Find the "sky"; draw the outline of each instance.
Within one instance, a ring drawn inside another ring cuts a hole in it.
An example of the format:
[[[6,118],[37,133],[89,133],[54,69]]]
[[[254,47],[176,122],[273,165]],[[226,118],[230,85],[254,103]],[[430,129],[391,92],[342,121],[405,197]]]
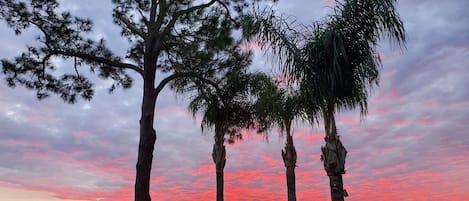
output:
[[[397,7],[406,28],[408,39],[404,49],[389,44],[387,40],[381,42],[378,50],[383,62],[379,87],[373,88],[369,102],[369,113],[361,120],[358,110],[341,112],[337,119],[339,133],[348,152],[344,185],[349,194],[346,201],[390,201],[394,200],[417,201],[469,200],[469,87],[469,17],[467,0],[401,0]],[[8,88],[2,74],[0,77],[0,201],[109,201],[132,200],[138,142],[138,123],[141,100],[141,82],[137,81],[131,89],[106,93],[110,81],[97,80],[94,100],[68,105],[56,96],[38,102],[34,92],[21,87]],[[188,96],[178,95],[165,88],[158,101],[155,122],[157,141],[151,179],[151,194],[154,200],[162,201],[215,200],[215,169],[211,158],[213,131],[200,131],[200,118],[194,118],[187,108]],[[287,200],[285,170],[281,156],[284,141],[274,129],[267,140],[254,132],[245,131],[243,140],[227,147],[227,163],[225,169],[225,201],[260,201]],[[320,147],[324,144],[322,124],[312,126],[298,122],[294,127],[294,141],[298,154],[296,182],[298,200],[330,201],[328,180],[320,160]],[[111,1],[79,1],[63,1],[62,9],[95,20],[94,37],[105,37],[110,47],[121,55],[125,52],[126,44],[119,34],[119,28],[111,24]],[[321,0],[282,0],[275,6],[279,11],[296,16],[298,20],[306,24],[322,18],[329,12],[333,1]],[[18,37],[1,21],[0,26],[0,57],[10,59],[25,50],[26,44],[34,44],[35,32],[28,32]],[[276,68],[261,54],[256,54],[251,68],[266,69]],[[67,62],[56,60],[56,65],[66,67]]]

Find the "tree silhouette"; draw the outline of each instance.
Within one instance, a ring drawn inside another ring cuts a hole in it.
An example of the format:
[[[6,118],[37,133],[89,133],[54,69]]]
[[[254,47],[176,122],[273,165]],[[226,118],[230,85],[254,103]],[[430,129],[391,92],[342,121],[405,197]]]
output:
[[[302,81],[315,86],[312,90],[317,94],[315,102],[319,104],[322,113],[326,135],[325,139],[326,145],[322,147],[322,154],[321,158],[330,181],[331,196],[333,201],[342,201],[347,194],[343,187],[342,175],[345,174],[345,159],[347,152],[340,139],[336,127],[335,114],[338,110],[359,108],[362,115],[366,114],[370,87],[378,84],[380,61],[376,51],[376,46],[380,38],[387,37],[401,44],[405,41],[404,29],[401,21],[394,7],[395,1],[389,0],[376,0],[372,1],[356,0],[349,0],[337,6],[329,22],[317,26],[312,36],[303,49],[305,57],[303,66],[294,71],[302,77]]]
[[[232,143],[238,139],[242,139],[241,129],[254,127],[254,116],[252,92],[256,83],[256,78],[263,75],[258,73],[248,73],[247,68],[250,63],[250,53],[240,54],[234,52],[230,59],[225,65],[232,67],[219,74],[222,75],[211,83],[193,82],[193,85],[180,84],[179,91],[184,92],[190,90],[195,94],[189,104],[189,108],[195,116],[199,111],[202,111],[202,119],[201,126],[202,130],[213,127],[215,132],[212,158],[216,168],[217,193],[216,200],[220,201],[224,200],[224,169],[226,162],[226,154],[225,141]],[[224,139],[226,135],[229,139]]]
[[[285,136],[285,146],[281,153],[286,170],[286,181],[287,185],[288,201],[296,201],[296,189],[295,172],[297,157],[296,149],[295,149],[291,127],[295,119],[303,117],[304,113],[302,102],[302,95],[300,94],[300,90],[295,90],[291,87],[279,88],[278,83],[275,83],[266,79],[263,89],[259,91],[255,107],[258,121],[260,125],[260,133],[272,127],[277,126],[280,128],[281,134]]]

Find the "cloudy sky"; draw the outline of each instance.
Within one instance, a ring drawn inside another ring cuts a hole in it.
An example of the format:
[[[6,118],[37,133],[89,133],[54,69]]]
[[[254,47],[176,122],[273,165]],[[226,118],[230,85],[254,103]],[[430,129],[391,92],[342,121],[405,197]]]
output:
[[[469,0],[403,0],[397,5],[408,34],[406,49],[402,50],[383,41],[379,49],[384,66],[381,70],[380,87],[373,89],[369,104],[369,114],[361,121],[357,111],[344,112],[339,115],[338,127],[344,143],[349,152],[344,179],[345,187],[350,194],[349,201],[386,200],[422,201],[469,200],[469,81]],[[9,201],[107,201],[132,199],[138,138],[138,123],[141,100],[141,81],[128,90],[118,90],[110,95],[105,87],[98,87],[94,98],[91,102],[81,101],[73,105],[64,104],[57,96],[38,102],[34,92],[18,87],[14,89],[8,88],[0,74],[0,200]],[[187,97],[165,90],[158,101],[155,125],[158,137],[153,165],[151,193],[154,200],[215,200],[215,170],[210,155],[212,148],[213,132],[200,132],[199,120],[187,112]],[[225,173],[225,199],[229,201],[248,200],[261,201],[286,200],[286,190],[284,168],[280,153],[284,143],[283,138],[279,138],[276,131],[271,131],[268,142],[254,133],[245,132],[245,140],[228,146]],[[329,199],[328,179],[320,162],[320,147],[323,143],[323,128],[297,124],[294,130],[294,140],[299,155],[296,171],[297,195],[299,200],[315,200],[324,201]],[[62,8],[95,20],[95,37],[106,37],[110,47],[120,53],[125,51],[125,43],[119,36],[119,29],[111,24],[111,1],[66,1]],[[297,16],[302,23],[309,23],[326,15],[330,10],[331,1],[319,0],[282,0],[276,6],[280,11]],[[34,43],[34,31],[18,37],[1,22],[0,27],[0,58],[12,58],[25,49],[25,45]],[[252,68],[269,69],[271,65],[262,55],[257,55]],[[97,81],[97,86],[108,86],[107,81]],[[64,67],[62,61],[55,61]]]

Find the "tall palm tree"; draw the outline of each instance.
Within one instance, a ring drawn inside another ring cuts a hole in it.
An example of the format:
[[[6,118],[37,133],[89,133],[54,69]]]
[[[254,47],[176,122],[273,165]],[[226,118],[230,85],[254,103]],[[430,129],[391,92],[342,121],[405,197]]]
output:
[[[312,36],[303,49],[305,63],[302,68],[297,70],[303,82],[315,85],[316,101],[321,107],[326,135],[326,145],[322,147],[322,158],[324,167],[330,179],[331,196],[333,201],[342,201],[347,194],[343,187],[342,175],[345,174],[345,159],[347,152],[338,136],[335,119],[336,110],[360,108],[361,115],[366,115],[367,109],[368,92],[371,87],[378,84],[380,61],[376,51],[376,46],[380,38],[387,37],[402,45],[405,40],[403,24],[394,8],[395,0],[346,0],[343,4],[339,4],[335,9],[335,14],[330,17],[331,21],[317,27]]]
[[[359,108],[362,115],[366,115],[368,91],[372,86],[378,84],[380,60],[376,53],[376,46],[379,40],[385,37],[395,41],[400,45],[405,43],[405,33],[402,22],[395,8],[396,0],[344,0],[343,4],[338,1],[333,13],[325,23],[318,23],[314,25],[311,33],[306,40],[299,43],[291,39],[292,33],[287,26],[274,26],[276,18],[261,16],[260,20],[254,21],[252,16],[246,17],[244,28],[248,31],[244,31],[245,37],[255,37],[262,44],[267,44],[270,49],[279,56],[280,60],[286,63],[284,72],[288,73],[289,77],[301,82],[303,89],[307,89],[310,99],[320,106],[321,112],[323,117],[326,135],[326,145],[322,148],[324,167],[330,179],[331,197],[333,201],[342,201],[347,194],[343,187],[342,175],[345,171],[345,159],[347,152],[339,138],[335,122],[335,112],[339,110]],[[315,111],[311,113],[312,117],[316,115]],[[254,15],[255,19],[259,19],[258,15]]]
[[[286,170],[286,179],[287,185],[288,201],[296,201],[295,167],[296,168],[297,155],[293,140],[293,134],[291,131],[292,124],[295,118],[301,117],[302,114],[301,95],[298,90],[294,90],[290,88],[285,89],[281,89],[268,78],[266,86],[263,90],[258,90],[257,99],[255,106],[257,119],[260,124],[260,131],[262,132],[273,126],[278,126],[286,139],[285,147],[282,151],[282,157]]]
[[[212,84],[206,84],[197,81],[193,83],[192,89],[196,92],[189,104],[189,108],[195,116],[200,110],[203,114],[201,124],[202,130],[208,127],[213,127],[215,132],[212,158],[216,168],[216,180],[217,188],[216,201],[224,201],[224,169],[226,162],[226,152],[225,141],[231,143],[238,139],[242,138],[240,130],[254,126],[253,119],[254,114],[252,100],[249,98],[252,81],[256,74],[247,72],[247,67],[250,62],[250,54],[240,54],[235,52],[231,57],[230,62],[224,63],[225,67],[221,71],[221,76],[212,78]]]

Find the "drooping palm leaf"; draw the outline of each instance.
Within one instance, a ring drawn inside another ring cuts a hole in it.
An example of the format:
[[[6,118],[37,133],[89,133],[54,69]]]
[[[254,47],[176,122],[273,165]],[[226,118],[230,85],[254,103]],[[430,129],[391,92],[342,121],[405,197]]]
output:
[[[296,62],[301,61],[301,56],[297,43],[303,38],[301,32],[295,29],[300,27],[304,28],[301,24],[297,23],[293,16],[285,17],[281,17],[276,15],[274,11],[266,9],[261,11],[257,10],[249,14],[243,16],[241,21],[243,38],[244,38],[249,42],[255,42],[263,49],[267,51],[271,51],[273,57],[278,63],[283,74],[289,76],[295,68]]]
[[[318,26],[317,28],[303,48],[303,52],[305,56],[305,61],[304,65],[298,67],[295,72],[300,73],[305,80],[317,86],[316,91],[320,99],[332,101],[337,110],[359,108],[362,114],[366,114],[368,93],[372,86],[378,84],[379,79],[379,68],[381,64],[379,57],[376,51],[377,44],[380,39],[387,38],[401,45],[405,42],[405,32],[402,23],[394,7],[396,0],[374,0],[370,1],[360,0],[347,0],[342,4],[338,4],[333,15],[330,16],[330,21]]]

